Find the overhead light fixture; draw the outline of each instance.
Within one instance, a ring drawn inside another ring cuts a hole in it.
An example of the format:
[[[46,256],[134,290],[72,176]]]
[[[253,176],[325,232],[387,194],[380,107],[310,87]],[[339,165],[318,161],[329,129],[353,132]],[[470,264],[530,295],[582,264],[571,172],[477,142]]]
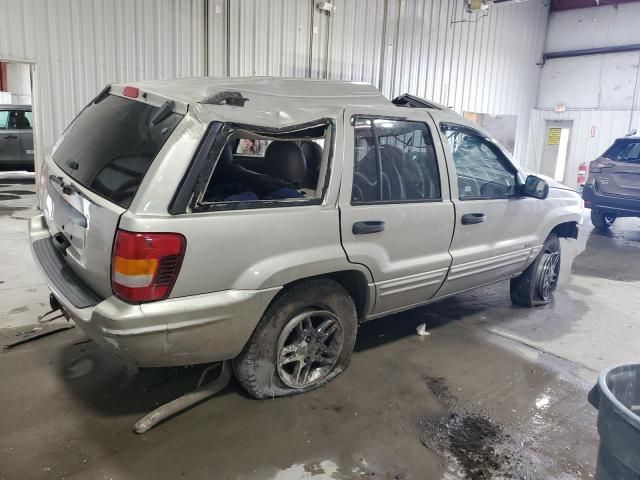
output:
[[[465,8],[468,13],[476,13],[481,11],[485,11],[489,9],[489,5],[491,2],[491,0],[465,0]]]
[[[321,1],[317,3],[318,10],[319,9],[328,13],[332,13],[336,9],[336,5],[332,4],[331,2]]]

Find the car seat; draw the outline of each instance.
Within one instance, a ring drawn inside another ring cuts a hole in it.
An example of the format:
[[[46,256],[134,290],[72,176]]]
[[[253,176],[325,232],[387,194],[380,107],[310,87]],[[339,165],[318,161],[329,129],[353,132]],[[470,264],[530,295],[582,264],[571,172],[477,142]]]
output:
[[[295,143],[283,141],[274,141],[268,147],[265,153],[265,165],[264,169],[266,174],[272,177],[282,180],[295,187],[300,188],[304,186],[307,179],[307,169],[305,159],[301,149]]]
[[[323,148],[317,143],[313,141],[303,141],[300,146],[302,152],[305,160],[307,172],[307,178],[305,182],[305,187],[314,190],[317,188],[323,153]]]

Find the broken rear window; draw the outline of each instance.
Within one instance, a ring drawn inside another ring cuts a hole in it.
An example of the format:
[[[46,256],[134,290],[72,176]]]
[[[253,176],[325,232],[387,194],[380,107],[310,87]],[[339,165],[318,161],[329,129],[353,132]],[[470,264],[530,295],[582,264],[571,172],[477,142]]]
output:
[[[330,143],[331,128],[328,124],[284,133],[272,134],[248,127],[232,130],[225,145],[218,154],[216,165],[208,185],[202,195],[200,203],[204,205],[227,202],[294,202],[304,200],[321,199],[322,193],[328,155],[327,147]],[[209,155],[216,155],[218,151],[212,151]]]

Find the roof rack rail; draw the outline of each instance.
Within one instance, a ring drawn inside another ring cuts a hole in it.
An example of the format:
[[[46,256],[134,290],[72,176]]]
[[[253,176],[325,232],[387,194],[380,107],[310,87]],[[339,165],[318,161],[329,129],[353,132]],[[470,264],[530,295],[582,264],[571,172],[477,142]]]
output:
[[[441,108],[438,104],[430,102],[422,98],[406,93],[397,97],[392,100],[392,104],[402,107],[413,108],[427,108],[436,109],[440,110]]]
[[[206,104],[217,105],[221,105],[226,104],[226,105],[243,107],[248,98],[243,97],[241,93],[236,91],[223,91],[207,97],[203,99],[200,103]]]

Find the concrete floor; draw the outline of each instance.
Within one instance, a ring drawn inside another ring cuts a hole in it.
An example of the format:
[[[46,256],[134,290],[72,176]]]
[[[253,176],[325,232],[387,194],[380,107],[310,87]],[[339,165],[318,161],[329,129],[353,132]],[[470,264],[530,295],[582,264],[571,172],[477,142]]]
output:
[[[510,304],[506,282],[361,326],[352,364],[344,374],[326,387],[302,396],[265,401],[251,400],[234,380],[221,394],[139,437],[130,431],[133,423],[150,410],[194,386],[201,368],[134,370],[99,349],[76,328],[0,353],[0,406],[0,479],[114,478],[321,479],[592,478],[597,450],[596,411],[586,403],[586,395],[601,368],[616,363],[637,361],[637,346],[640,339],[638,286],[640,281],[640,220],[619,220],[610,235],[595,232],[587,220],[581,233],[587,249],[574,261],[573,273],[550,306],[536,309],[515,308]],[[33,328],[37,315],[46,311],[47,291],[32,262],[26,242],[26,219],[33,211],[32,179],[25,175],[0,174],[0,252],[0,340],[4,343]],[[414,327],[426,321],[430,336],[417,336]]]

